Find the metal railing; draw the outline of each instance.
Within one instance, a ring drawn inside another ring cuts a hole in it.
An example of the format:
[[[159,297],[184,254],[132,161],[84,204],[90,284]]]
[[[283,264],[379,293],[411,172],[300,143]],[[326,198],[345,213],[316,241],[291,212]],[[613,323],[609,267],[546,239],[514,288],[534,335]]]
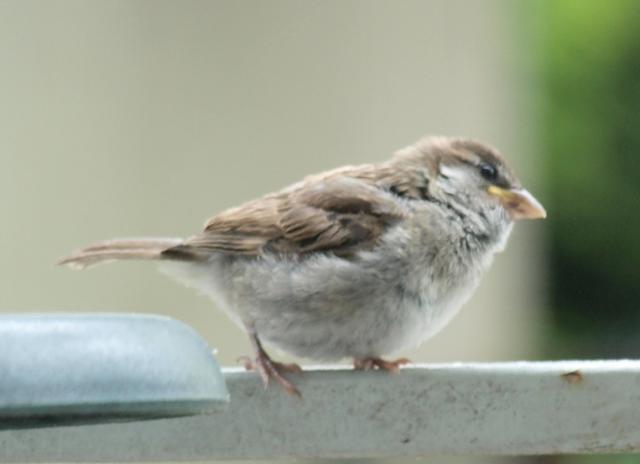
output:
[[[2,389],[9,385],[6,374],[0,380],[0,462],[98,462],[197,461],[228,459],[319,458],[356,457],[408,457],[451,454],[515,455],[634,452],[640,450],[640,362],[627,360],[609,361],[513,362],[508,363],[419,365],[406,368],[394,375],[383,372],[357,372],[344,368],[309,368],[303,374],[291,376],[302,393],[302,399],[287,395],[277,384],[265,390],[256,374],[233,368],[223,370],[230,400],[226,406],[197,413],[193,408],[180,417],[129,417],[93,416],[91,421],[77,421],[77,415],[57,423],[19,423],[2,416]],[[187,404],[189,388],[182,388],[177,399]],[[156,393],[159,407],[167,399]],[[123,389],[128,381],[120,379]]]

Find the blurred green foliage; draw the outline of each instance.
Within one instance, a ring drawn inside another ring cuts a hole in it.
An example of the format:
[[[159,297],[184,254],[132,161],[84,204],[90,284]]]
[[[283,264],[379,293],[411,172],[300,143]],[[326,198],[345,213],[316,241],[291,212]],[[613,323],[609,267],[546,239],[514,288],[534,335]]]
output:
[[[549,335],[551,355],[555,357],[632,357],[640,354],[640,243],[640,0],[564,0],[541,2],[542,62],[544,91],[542,121],[548,157],[550,243],[551,247],[550,272],[552,314],[555,330]]]

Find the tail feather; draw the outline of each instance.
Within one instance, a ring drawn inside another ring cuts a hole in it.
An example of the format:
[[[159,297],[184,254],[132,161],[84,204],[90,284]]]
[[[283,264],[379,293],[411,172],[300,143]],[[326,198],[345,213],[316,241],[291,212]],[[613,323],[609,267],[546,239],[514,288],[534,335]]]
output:
[[[136,238],[132,239],[117,239],[98,242],[81,249],[74,251],[71,255],[62,258],[57,261],[57,265],[67,265],[76,269],[83,269],[97,264],[104,263],[115,260],[136,259],[146,260],[153,259],[159,259],[163,257],[162,253],[166,250],[176,246],[182,243],[183,239],[165,238]]]

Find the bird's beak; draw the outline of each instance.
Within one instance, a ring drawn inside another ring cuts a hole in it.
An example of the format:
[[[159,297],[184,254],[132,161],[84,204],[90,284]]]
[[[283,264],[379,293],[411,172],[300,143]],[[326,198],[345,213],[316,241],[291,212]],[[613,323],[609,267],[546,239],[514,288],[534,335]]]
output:
[[[538,219],[546,217],[546,212],[543,206],[525,189],[505,189],[492,185],[487,190],[490,195],[497,197],[504,207],[509,213],[513,219]]]

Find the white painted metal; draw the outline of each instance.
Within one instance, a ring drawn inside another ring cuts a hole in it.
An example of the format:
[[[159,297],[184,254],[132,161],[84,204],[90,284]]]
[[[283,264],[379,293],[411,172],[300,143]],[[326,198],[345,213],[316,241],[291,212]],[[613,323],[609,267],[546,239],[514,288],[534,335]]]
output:
[[[497,455],[631,452],[640,451],[640,361],[563,361],[565,362],[425,365],[405,369],[395,375],[379,372],[356,372],[340,369],[321,369],[308,372],[295,379],[304,399],[287,396],[278,386],[263,391],[256,374],[231,369],[225,370],[231,402],[227,411],[212,415],[114,424],[0,431],[0,462],[111,462],[234,459],[410,456],[456,454],[493,454]]]

